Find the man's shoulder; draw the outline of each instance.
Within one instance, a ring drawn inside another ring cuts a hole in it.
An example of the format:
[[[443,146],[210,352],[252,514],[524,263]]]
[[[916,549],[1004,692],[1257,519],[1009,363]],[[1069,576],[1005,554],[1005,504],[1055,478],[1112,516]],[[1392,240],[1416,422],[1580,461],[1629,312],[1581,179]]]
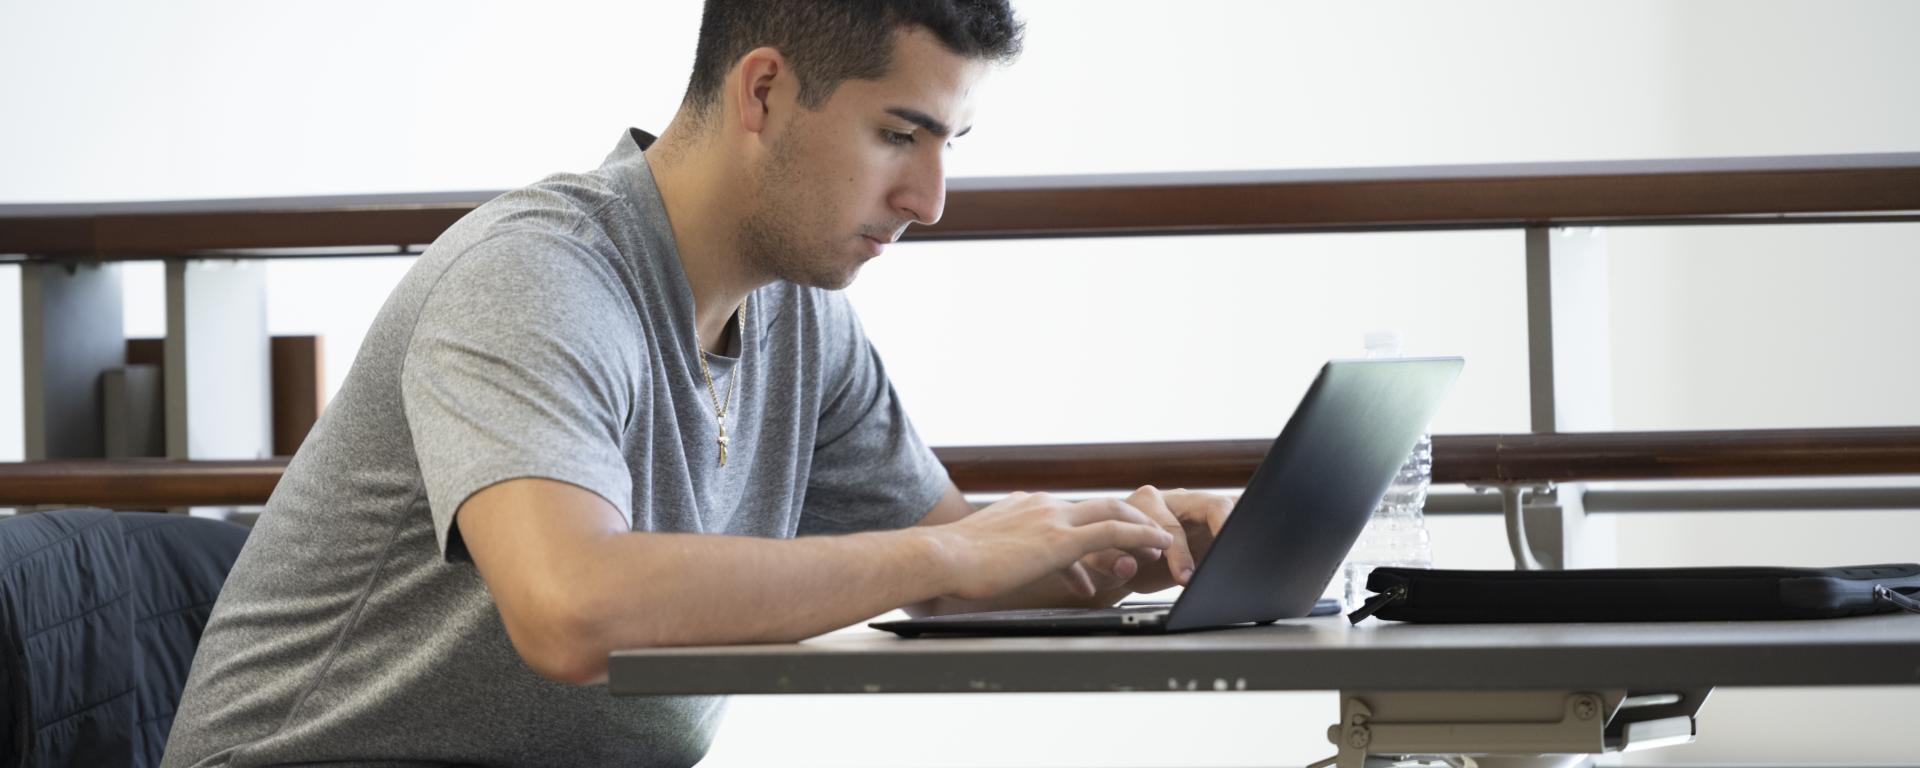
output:
[[[638,325],[644,323],[639,275],[590,206],[592,196],[569,191],[558,176],[509,193],[483,205],[442,236],[421,258],[403,291],[415,310],[405,324],[409,337],[436,333],[515,344],[576,344],[610,354],[639,345]]]
[[[614,238],[620,193],[600,174],[559,173],[500,195],[476,207],[441,234],[424,254],[428,257],[454,257],[480,245],[505,241],[560,243],[613,257],[618,251]]]
[[[633,280],[625,251],[635,248],[619,220],[622,197],[603,175],[562,173],[502,194],[475,208],[441,234],[422,255],[419,269],[434,282],[444,282],[448,275],[465,275],[465,281],[539,292],[541,288],[565,289],[583,281],[621,294],[620,286]],[[527,277],[538,275],[541,279],[528,286]],[[487,274],[501,275],[500,279],[487,279]]]

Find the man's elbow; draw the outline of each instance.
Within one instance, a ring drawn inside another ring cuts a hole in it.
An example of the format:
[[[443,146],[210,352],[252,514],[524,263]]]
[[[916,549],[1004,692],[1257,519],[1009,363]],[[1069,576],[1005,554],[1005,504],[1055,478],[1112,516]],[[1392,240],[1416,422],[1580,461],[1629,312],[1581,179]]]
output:
[[[600,622],[595,613],[574,601],[555,601],[543,606],[537,615],[520,617],[506,621],[509,638],[516,652],[529,668],[547,679],[570,685],[587,685],[605,681],[611,650],[601,639]]]
[[[589,685],[605,681],[608,669],[608,655],[582,649],[552,648],[533,651],[520,648],[520,656],[531,669],[541,676],[558,683],[577,686]]]

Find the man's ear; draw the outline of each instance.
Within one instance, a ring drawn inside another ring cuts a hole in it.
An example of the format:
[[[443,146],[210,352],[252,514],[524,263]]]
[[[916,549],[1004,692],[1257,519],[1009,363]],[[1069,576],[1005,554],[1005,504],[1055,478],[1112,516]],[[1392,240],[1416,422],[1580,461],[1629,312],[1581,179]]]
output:
[[[797,85],[785,60],[778,50],[770,47],[759,47],[745,54],[736,66],[739,76],[732,91],[742,128],[749,133],[760,134],[769,128],[770,115],[779,97]]]

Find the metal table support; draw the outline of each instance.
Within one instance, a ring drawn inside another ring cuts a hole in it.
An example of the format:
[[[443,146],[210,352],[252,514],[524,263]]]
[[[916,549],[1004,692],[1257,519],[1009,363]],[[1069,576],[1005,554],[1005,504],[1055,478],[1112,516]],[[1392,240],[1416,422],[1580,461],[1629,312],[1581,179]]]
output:
[[[1633,693],[1622,690],[1602,691],[1342,692],[1340,721],[1328,729],[1328,738],[1339,752],[1310,768],[1363,768],[1384,763],[1421,762],[1508,768],[1552,768],[1590,764],[1592,756],[1610,752],[1635,751],[1692,742],[1697,733],[1696,715],[1708,692],[1704,689],[1681,692]]]

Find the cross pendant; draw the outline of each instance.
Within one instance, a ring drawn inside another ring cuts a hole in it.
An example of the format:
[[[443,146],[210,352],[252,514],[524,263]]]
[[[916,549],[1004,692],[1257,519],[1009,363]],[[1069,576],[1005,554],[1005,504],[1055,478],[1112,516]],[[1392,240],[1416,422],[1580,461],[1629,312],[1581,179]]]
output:
[[[719,465],[723,467],[727,464],[727,452],[728,438],[725,432],[724,421],[719,426],[719,431],[716,440],[718,447],[718,457]]]

